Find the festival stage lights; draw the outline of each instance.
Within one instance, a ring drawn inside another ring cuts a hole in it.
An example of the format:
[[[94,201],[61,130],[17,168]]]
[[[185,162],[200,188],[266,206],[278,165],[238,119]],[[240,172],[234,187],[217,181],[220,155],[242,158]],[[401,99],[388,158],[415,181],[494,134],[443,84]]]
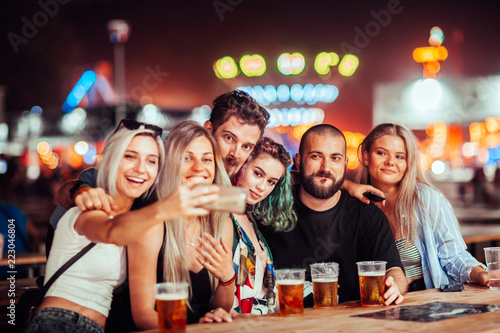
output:
[[[317,84],[319,85],[306,84],[303,88],[299,83],[289,87],[283,83],[276,88],[272,85],[267,85],[264,89],[260,86],[245,86],[237,88],[247,93],[260,103],[266,106],[272,104],[285,103],[291,100],[297,103],[302,104],[306,103],[310,105],[313,105],[319,102],[330,103],[336,100],[339,95],[339,91],[337,87],[333,85],[327,85]]]

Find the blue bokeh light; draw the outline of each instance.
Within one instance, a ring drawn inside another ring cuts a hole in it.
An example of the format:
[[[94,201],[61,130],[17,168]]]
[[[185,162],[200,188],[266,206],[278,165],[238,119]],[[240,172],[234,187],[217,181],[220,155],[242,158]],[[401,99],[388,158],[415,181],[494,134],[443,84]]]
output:
[[[67,113],[73,111],[78,105],[89,89],[94,83],[96,79],[96,74],[92,71],[85,71],[82,75],[69,94],[67,98],[62,107],[63,111]]]

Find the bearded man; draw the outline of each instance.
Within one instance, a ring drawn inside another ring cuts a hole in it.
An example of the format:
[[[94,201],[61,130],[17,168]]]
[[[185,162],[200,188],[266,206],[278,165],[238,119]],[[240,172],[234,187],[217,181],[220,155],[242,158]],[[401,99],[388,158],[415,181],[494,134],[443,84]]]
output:
[[[384,305],[399,304],[404,300],[402,295],[408,288],[403,268],[387,218],[379,208],[372,204],[366,205],[351,196],[345,191],[340,189],[343,183],[348,161],[346,154],[346,141],[343,133],[333,126],[326,124],[322,124],[310,128],[302,137],[298,152],[295,157],[295,163],[299,171],[300,184],[295,186],[295,208],[299,221],[293,230],[286,232],[274,232],[270,227],[260,227],[271,249],[276,268],[296,268],[301,267],[306,269],[305,296],[304,303],[306,307],[313,306],[312,288],[309,265],[318,262],[337,262],[340,268],[338,287],[339,302],[359,300],[360,294],[356,262],[361,261],[387,261],[386,267]]]

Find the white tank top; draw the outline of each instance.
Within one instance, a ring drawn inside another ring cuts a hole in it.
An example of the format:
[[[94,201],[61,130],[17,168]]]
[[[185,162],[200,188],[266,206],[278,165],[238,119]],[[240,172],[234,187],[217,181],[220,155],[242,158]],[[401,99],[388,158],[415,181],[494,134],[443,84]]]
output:
[[[60,276],[45,295],[63,298],[80,305],[97,311],[108,317],[114,288],[122,284],[126,277],[126,261],[125,248],[110,244],[98,243]],[[71,258],[91,242],[87,237],[78,234],[74,228],[75,223],[81,212],[77,207],[73,207],[65,213],[59,222],[55,232],[52,246],[46,269],[45,284],[52,275]]]

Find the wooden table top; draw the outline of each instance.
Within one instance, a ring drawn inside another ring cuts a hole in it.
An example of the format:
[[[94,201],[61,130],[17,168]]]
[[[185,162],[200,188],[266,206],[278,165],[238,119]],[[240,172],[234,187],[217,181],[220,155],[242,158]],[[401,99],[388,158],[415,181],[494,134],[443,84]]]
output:
[[[16,254],[15,257],[15,265],[25,265],[44,264],[48,261],[47,260],[46,256],[41,254],[35,253],[24,253],[22,254]],[[4,253],[2,259],[0,259],[0,266],[6,266],[12,264],[12,259],[7,256],[7,253]]]
[[[255,316],[237,319],[230,323],[187,325],[187,332],[253,332],[257,331],[266,332],[372,332],[451,332],[455,333],[462,332],[500,332],[500,311],[470,315],[466,317],[448,319],[432,322],[421,322],[353,317],[353,315],[365,314],[410,305],[420,305],[432,302],[464,303],[473,304],[489,304],[500,305],[500,291],[493,290],[473,285],[465,285],[465,290],[461,292],[441,292],[436,289],[407,293],[403,304],[399,306],[361,307],[359,302],[353,302],[341,304],[335,309],[305,309],[303,315],[284,317],[277,315]],[[156,330],[149,330],[150,333],[159,332]]]

